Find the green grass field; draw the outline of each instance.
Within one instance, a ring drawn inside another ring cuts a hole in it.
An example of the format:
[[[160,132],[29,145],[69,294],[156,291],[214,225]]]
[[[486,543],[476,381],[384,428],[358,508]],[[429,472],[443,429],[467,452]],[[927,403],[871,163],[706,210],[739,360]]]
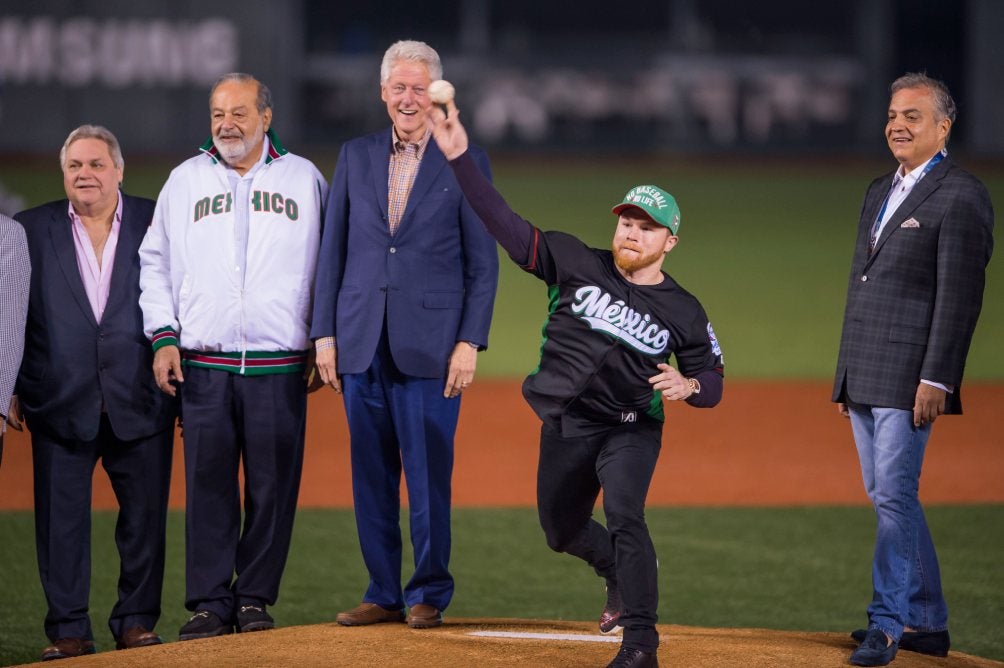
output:
[[[691,163],[682,158],[626,160],[582,157],[574,159],[498,159],[494,166],[497,186],[515,210],[542,228],[573,232],[594,246],[608,247],[612,233],[611,208],[633,184],[654,183],[667,188],[678,200],[682,211],[681,241],[666,262],[666,269],[704,304],[725,352],[727,372],[730,378],[826,379],[833,374],[851,255],[862,198],[870,180],[893,167],[890,160],[829,162],[773,159],[761,161],[722,158]],[[521,376],[535,368],[546,301],[544,286],[503,258],[489,351],[481,356],[480,372],[496,376]],[[982,315],[969,356],[968,379],[1004,380],[1004,355],[999,354],[999,344],[1004,338],[1004,270],[999,259],[991,261]],[[64,196],[56,156],[46,160],[8,161],[0,167],[0,181],[32,206]],[[155,198],[171,167],[171,162],[142,159],[131,164],[127,155],[126,192]],[[1004,207],[1004,165],[971,166],[987,186],[998,207]],[[309,155],[327,177],[331,175],[334,157]]]
[[[696,626],[739,627],[846,632],[863,624],[870,591],[869,566],[874,521],[869,508],[825,508],[787,509],[649,509],[648,519],[660,558],[661,622]],[[548,551],[532,509],[456,510],[452,567],[458,587],[448,614],[457,617],[497,617],[582,620],[597,618],[604,599],[601,581],[577,559]],[[1004,506],[932,507],[927,512],[940,552],[947,597],[952,608],[953,647],[963,652],[1004,660],[1004,633],[999,622],[1004,612],[1004,572],[998,567],[1004,548]],[[338,611],[357,605],[366,583],[350,510],[301,510],[279,603],[272,610],[281,626],[331,622]],[[0,513],[0,580],[5,597],[0,608],[0,665],[36,660],[46,641],[41,627],[45,610],[35,565],[31,513]],[[114,647],[105,622],[115,596],[117,561],[113,543],[114,513],[94,513],[93,564],[91,612],[100,651]],[[158,630],[171,642],[188,616],[183,609],[183,516],[173,511],[170,520],[164,611]],[[405,575],[411,558],[405,554]]]

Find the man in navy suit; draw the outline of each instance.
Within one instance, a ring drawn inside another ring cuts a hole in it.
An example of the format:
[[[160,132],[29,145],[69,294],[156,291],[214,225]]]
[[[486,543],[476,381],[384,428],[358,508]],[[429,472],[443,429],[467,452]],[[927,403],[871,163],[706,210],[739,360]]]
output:
[[[876,666],[889,664],[899,648],[945,657],[949,651],[948,612],[942,590],[937,557],[918,494],[924,452],[934,421],[940,414],[961,414],[961,387],[965,362],[982,303],[986,268],[992,252],[993,211],[988,192],[981,182],[954,164],[945,147],[957,110],[946,85],[923,74],[907,74],[893,82],[885,134],[899,169],[873,181],[865,196],[853,259],[832,400],[851,422],[865,487],[879,519],[872,570],[873,597],[868,609],[869,627],[851,634],[862,643],[849,659],[853,665]]]
[[[464,197],[444,157],[430,136],[424,119],[432,104],[428,96],[429,84],[443,75],[438,53],[423,42],[401,41],[387,49],[381,67],[381,95],[392,121],[391,128],[346,142],[340,153],[327,200],[318,267],[311,337],[315,340],[317,366],[323,381],[343,393],[350,433],[354,504],[360,543],[370,582],[360,606],[337,615],[338,624],[357,625],[406,620],[413,629],[438,626],[455,588],[449,569],[451,475],[461,392],[473,381],[478,351],[486,348],[497,280],[498,262],[494,243]],[[415,572],[402,590],[399,485],[402,466],[407,482]],[[489,177],[488,159],[481,150],[471,149],[479,168]]]
[[[26,231],[32,270],[24,356],[17,385],[19,401],[32,436],[37,556],[42,586],[48,606],[44,629],[52,644],[42,652],[43,661],[94,653],[94,637],[88,610],[90,572],[90,512],[92,473],[99,458],[109,477],[120,508],[115,537],[121,560],[117,600],[108,623],[119,650],[161,643],[153,629],[159,617],[164,566],[166,520],[173,439],[174,402],[157,388],[152,371],[152,356],[139,305],[139,247],[153,215],[154,201],[124,195],[120,190],[124,165],[118,142],[110,130],[86,124],[70,133],[60,154],[66,198],[15,215]]]

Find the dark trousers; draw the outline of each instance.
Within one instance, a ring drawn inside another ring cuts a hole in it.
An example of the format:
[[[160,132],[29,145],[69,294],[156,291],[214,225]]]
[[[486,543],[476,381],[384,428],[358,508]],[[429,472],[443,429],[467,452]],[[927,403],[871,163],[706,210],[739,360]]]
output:
[[[37,430],[32,433],[36,542],[39,572],[48,607],[44,630],[50,640],[71,637],[94,639],[88,611],[91,570],[90,550],[92,483],[93,472],[99,458],[108,475],[120,508],[115,531],[115,539],[120,559],[117,601],[110,614],[109,627],[114,637],[118,638],[131,627],[139,625],[152,630],[159,619],[164,568],[166,520],[174,430],[170,428],[146,438],[123,442],[115,436],[106,415],[102,415],[98,438],[86,442],[55,438]]]
[[[657,559],[644,516],[645,501],[661,445],[661,423],[646,419],[613,427],[591,436],[563,437],[547,425],[542,426],[538,472],[538,509],[540,521],[550,548],[582,558],[602,577],[616,579],[625,609],[619,623],[624,627],[623,646],[653,652],[658,648],[659,638],[656,629],[658,598]],[[603,506],[607,524],[606,529],[591,517],[601,487],[603,491]]]
[[[306,388],[301,373],[245,376],[223,371],[187,367],[182,388],[182,405],[186,484],[186,607],[190,610],[207,610],[231,621],[238,605],[271,605],[275,603],[290,544],[302,468],[306,413]],[[241,526],[241,492],[238,474],[242,461],[244,474],[244,520]]]
[[[455,433],[459,414],[460,398],[443,398],[445,380],[407,377],[396,368],[384,335],[369,369],[361,374],[346,374],[342,379],[347,419],[350,431],[354,507],[361,550],[371,580],[363,600],[393,609],[424,603],[444,611],[453,596],[454,582],[448,569],[451,547],[450,505]],[[415,572],[401,591],[402,545],[400,526],[400,483],[403,466],[410,509],[410,529],[415,561]]]

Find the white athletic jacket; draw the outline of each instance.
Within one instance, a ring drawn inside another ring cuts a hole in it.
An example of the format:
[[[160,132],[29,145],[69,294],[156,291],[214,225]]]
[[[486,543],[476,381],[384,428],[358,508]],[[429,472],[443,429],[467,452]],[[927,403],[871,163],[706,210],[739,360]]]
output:
[[[285,151],[270,129],[265,144],[265,160],[251,179],[246,264],[243,268],[232,190],[225,167],[210,139],[201,148],[201,153],[175,168],[160,193],[150,228],[140,248],[140,299],[146,336],[151,337],[155,351],[164,345],[181,345],[185,364],[220,369],[248,375],[290,372],[302,367],[309,340],[312,293],[327,183],[311,161]]]

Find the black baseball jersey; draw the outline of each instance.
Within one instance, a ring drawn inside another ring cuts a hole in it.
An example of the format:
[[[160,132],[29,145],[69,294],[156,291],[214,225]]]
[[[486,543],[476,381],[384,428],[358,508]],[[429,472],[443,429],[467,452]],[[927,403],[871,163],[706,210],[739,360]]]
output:
[[[656,365],[676,355],[678,370],[686,376],[723,368],[722,353],[701,303],[666,274],[658,285],[637,285],[625,279],[615,267],[612,251],[590,248],[573,236],[559,232],[541,232],[535,228],[530,260],[522,268],[548,283],[549,311],[544,331],[539,367],[525,380],[522,393],[541,419],[561,429],[562,433],[575,433],[591,425],[607,425],[636,420],[640,414],[663,420],[661,393],[654,391],[647,378],[660,373]]]
[[[654,390],[647,379],[660,373],[657,365],[675,355],[680,373],[706,381],[713,390],[686,400],[693,406],[713,406],[721,399],[722,353],[701,303],[666,274],[659,285],[639,285],[626,280],[615,267],[612,251],[590,248],[573,236],[562,232],[543,232],[514,213],[465,152],[450,164],[467,199],[491,233],[516,263],[548,284],[549,306],[539,366],[524,382],[523,394],[540,418],[565,436],[581,435],[646,416],[660,421],[664,418],[660,393]]]

